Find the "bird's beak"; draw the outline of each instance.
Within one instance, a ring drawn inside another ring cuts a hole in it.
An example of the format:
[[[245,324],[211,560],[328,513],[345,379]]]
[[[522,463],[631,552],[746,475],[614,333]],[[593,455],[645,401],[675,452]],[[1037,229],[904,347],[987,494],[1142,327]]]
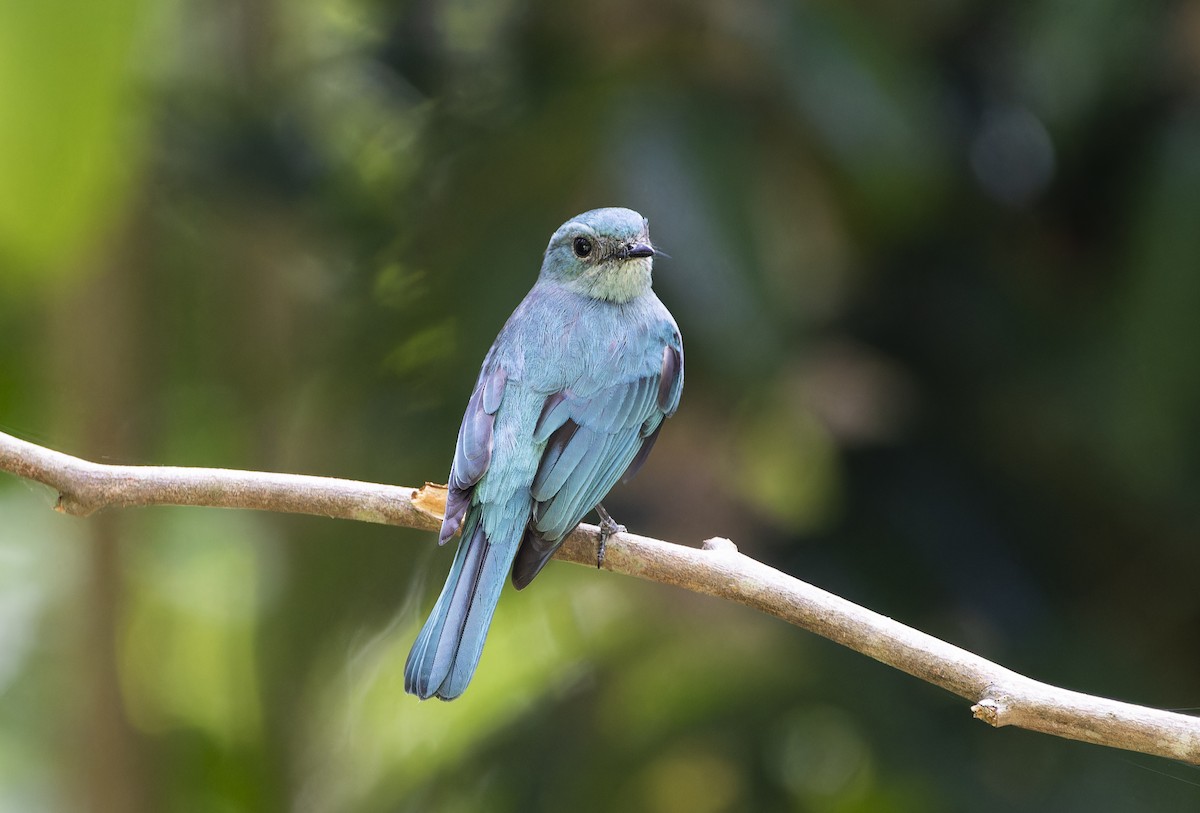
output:
[[[647,243],[635,243],[627,246],[625,254],[628,257],[652,257],[656,253],[654,247]]]

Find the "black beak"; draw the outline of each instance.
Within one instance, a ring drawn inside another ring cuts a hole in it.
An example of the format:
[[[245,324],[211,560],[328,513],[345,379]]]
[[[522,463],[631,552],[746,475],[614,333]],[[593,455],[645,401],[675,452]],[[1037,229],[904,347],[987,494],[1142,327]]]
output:
[[[652,257],[656,253],[654,247],[647,243],[635,243],[627,246],[624,254],[628,257]]]

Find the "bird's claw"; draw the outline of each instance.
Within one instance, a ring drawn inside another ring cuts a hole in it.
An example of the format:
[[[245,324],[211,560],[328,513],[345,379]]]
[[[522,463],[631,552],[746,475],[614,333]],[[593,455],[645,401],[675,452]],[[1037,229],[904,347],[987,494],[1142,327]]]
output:
[[[607,540],[611,536],[626,532],[627,528],[615,521],[602,505],[598,505],[596,510],[600,518],[599,533],[600,537],[597,552],[597,569],[601,568],[604,560]]]

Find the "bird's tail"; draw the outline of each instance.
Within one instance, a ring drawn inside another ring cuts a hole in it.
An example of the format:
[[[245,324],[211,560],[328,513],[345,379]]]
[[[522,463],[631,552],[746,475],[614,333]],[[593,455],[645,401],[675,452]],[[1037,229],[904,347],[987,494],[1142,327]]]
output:
[[[408,656],[405,671],[405,690],[423,699],[434,696],[450,701],[463,693],[476,669],[492,617],[528,520],[528,498],[514,497],[507,506],[489,506],[490,519],[499,516],[500,522],[484,522],[481,504],[472,505],[466,515],[461,539],[447,580],[433,609]]]

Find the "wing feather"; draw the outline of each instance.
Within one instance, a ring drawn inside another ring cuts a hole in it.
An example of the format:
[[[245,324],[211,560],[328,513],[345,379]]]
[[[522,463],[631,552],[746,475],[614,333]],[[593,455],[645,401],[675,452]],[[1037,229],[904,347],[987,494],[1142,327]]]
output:
[[[556,495],[542,507],[533,528],[549,539],[561,539],[579,523],[580,519],[595,507],[616,482],[621,472],[627,467],[641,445],[641,440],[636,433],[624,432],[605,437],[603,445],[597,447],[597,452],[588,462],[588,467],[581,466]]]
[[[570,434],[564,443],[553,443],[548,447],[547,452],[531,486],[531,493],[535,500],[551,499],[563,486],[589,451],[596,439],[596,433],[591,430],[570,422],[562,427],[555,436]]]
[[[495,415],[501,404],[507,382],[507,371],[499,366],[490,367],[485,361],[484,369],[470,398],[461,424],[449,478],[446,510],[439,534],[439,544],[445,544],[459,528],[470,504],[473,489],[486,472],[491,461]]]
[[[676,333],[677,344],[664,346],[662,368],[659,380],[658,403],[665,416],[670,417],[677,409],[681,395],[683,380],[683,363],[682,346]]]
[[[558,392],[547,398],[533,434],[534,441],[539,443],[547,442],[550,438],[570,417],[570,405],[566,399],[566,393]]]
[[[531,487],[534,504],[531,522],[514,564],[513,583],[521,589],[533,579],[565,537],[605,496],[623,474],[631,477],[648,452],[664,416],[677,405],[682,375],[682,358],[676,346],[668,345],[663,352],[661,368],[648,375],[631,377],[581,395],[569,389],[548,396],[534,431],[534,437],[547,443]]]

